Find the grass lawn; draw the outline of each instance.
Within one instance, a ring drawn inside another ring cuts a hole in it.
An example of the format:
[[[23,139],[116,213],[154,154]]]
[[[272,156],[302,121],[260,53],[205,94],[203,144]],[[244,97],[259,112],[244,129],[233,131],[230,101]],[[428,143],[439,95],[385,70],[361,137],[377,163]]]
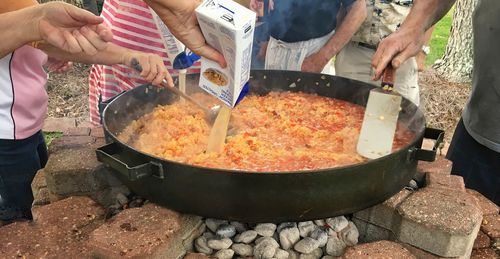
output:
[[[436,60],[441,58],[443,55],[447,44],[451,26],[452,24],[452,17],[454,9],[453,7],[445,17],[444,17],[435,25],[433,33],[430,41],[430,45],[431,51],[429,55],[426,60],[426,65],[431,66]]]
[[[63,136],[63,133],[61,132],[43,132],[43,135],[47,146],[49,146],[51,142],[55,139]]]

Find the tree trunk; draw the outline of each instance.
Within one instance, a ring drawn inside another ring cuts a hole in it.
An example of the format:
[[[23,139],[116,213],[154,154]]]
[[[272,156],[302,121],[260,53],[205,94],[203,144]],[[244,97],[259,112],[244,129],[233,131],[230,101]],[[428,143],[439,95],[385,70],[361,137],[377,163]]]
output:
[[[433,66],[443,77],[452,82],[462,83],[471,81],[473,62],[473,32],[472,24],[473,12],[477,4],[478,0],[458,0],[455,6],[452,25],[445,53],[441,60],[437,61]]]

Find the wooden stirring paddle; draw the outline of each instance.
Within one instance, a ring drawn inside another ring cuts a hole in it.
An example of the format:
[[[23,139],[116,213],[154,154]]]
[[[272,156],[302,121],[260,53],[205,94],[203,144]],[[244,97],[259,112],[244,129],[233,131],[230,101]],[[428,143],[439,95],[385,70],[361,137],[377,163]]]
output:
[[[211,129],[210,134],[208,139],[207,152],[222,152],[224,147],[225,141],[227,134],[232,109],[226,105],[222,105]]]

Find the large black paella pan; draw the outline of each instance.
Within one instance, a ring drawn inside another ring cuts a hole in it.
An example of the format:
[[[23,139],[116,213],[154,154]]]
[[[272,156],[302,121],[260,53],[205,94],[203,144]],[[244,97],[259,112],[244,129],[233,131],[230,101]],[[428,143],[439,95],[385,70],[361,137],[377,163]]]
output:
[[[435,147],[442,141],[442,131],[424,128],[425,120],[421,111],[410,101],[404,100],[399,120],[407,125],[415,133],[415,137],[409,145],[387,156],[356,165],[304,172],[284,172],[262,173],[223,170],[194,166],[157,158],[137,150],[118,140],[117,136],[131,121],[149,113],[157,104],[170,104],[178,99],[168,90],[157,91],[153,86],[145,85],[122,94],[106,107],[103,117],[104,130],[110,143],[97,150],[97,156],[100,161],[114,168],[118,177],[134,192],[152,201],[180,212],[210,217],[247,222],[271,222],[300,221],[330,217],[354,212],[381,202],[398,192],[409,182],[415,173],[418,160],[434,161],[436,148],[430,151],[420,149],[423,137],[437,139]],[[365,106],[369,91],[373,87],[364,83],[339,77],[307,73],[273,70],[275,71],[253,71],[250,83],[250,94],[264,95],[274,90],[300,91],[344,100]],[[186,84],[198,85],[198,75],[189,75]]]

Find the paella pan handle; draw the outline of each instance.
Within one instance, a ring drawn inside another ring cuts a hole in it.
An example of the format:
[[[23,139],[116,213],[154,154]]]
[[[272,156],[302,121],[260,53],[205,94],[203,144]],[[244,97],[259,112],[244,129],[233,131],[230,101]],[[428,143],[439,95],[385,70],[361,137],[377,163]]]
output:
[[[416,148],[410,149],[410,151],[414,159],[422,161],[432,162],[436,160],[436,154],[438,149],[442,146],[444,139],[444,131],[439,129],[430,128],[426,127],[424,133],[424,139],[428,139],[435,140],[434,146],[433,146],[432,150],[425,150],[421,148]]]
[[[97,160],[109,166],[117,171],[127,178],[130,181],[135,181],[145,177],[149,177],[152,176],[160,179],[164,179],[164,174],[162,165],[160,163],[156,163],[152,161],[146,163],[138,164],[131,165],[131,163],[123,160],[128,160],[123,157],[120,157],[120,153],[122,153],[122,148],[115,142],[110,143],[97,149],[96,152]]]

